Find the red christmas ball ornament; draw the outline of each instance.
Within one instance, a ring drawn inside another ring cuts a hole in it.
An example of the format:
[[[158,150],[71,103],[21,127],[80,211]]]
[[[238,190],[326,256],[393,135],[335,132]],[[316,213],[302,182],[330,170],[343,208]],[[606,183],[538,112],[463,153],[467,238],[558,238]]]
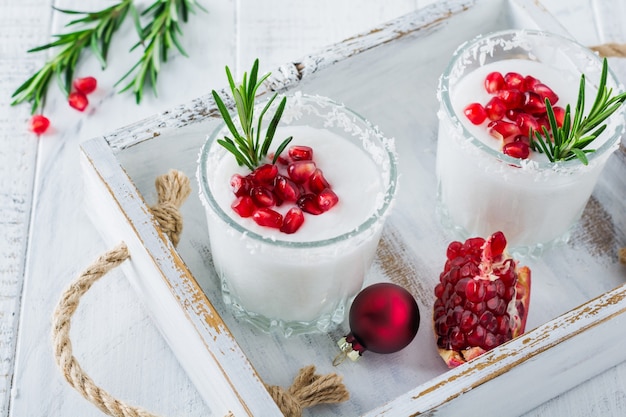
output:
[[[383,354],[396,352],[407,346],[414,338],[419,328],[420,316],[417,304],[413,296],[403,287],[390,283],[377,283],[363,289],[355,298],[350,309],[349,316],[350,333],[337,343],[342,351],[333,362],[337,365],[347,357],[355,361],[367,350]]]

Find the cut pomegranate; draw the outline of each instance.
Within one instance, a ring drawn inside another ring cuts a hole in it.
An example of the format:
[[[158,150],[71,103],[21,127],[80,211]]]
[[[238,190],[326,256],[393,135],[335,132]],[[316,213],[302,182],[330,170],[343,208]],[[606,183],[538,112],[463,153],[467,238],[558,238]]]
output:
[[[489,101],[485,106],[486,116],[492,121],[501,120],[504,116],[506,112],[507,108],[503,101],[498,97],[492,97]]]
[[[283,221],[283,216],[279,213],[267,207],[262,207],[255,210],[252,216],[253,220],[259,225],[279,229],[282,227]]]
[[[301,209],[297,207],[292,207],[287,212],[284,217],[282,226],[280,228],[281,231],[288,234],[292,234],[296,232],[301,226],[304,222],[304,217],[303,213]]]
[[[256,207],[251,197],[247,196],[243,196],[234,201],[231,207],[240,217],[244,218],[252,216],[252,215],[256,209]]]
[[[433,321],[437,344],[440,354],[449,367],[455,367],[524,333],[530,298],[531,275],[529,267],[518,267],[517,262],[506,253],[506,238],[502,232],[496,232],[486,241],[481,238],[468,239],[465,243],[453,242],[448,246],[446,264],[434,291],[436,298],[433,309]]]
[[[89,103],[87,97],[83,92],[76,91],[69,94],[68,98],[68,102],[71,107],[81,112],[85,110]]]
[[[487,117],[487,114],[484,107],[479,103],[472,103],[464,108],[464,113],[468,120],[475,125],[479,125],[483,123]]]
[[[312,192],[317,194],[321,192],[325,189],[330,187],[329,183],[328,183],[320,169],[316,169],[309,178],[308,183],[309,188]]]
[[[32,132],[39,135],[45,133],[49,127],[50,123],[49,119],[42,115],[33,115],[29,123],[29,127]]]
[[[324,190],[317,195],[317,204],[320,209],[325,212],[329,210],[337,204],[339,200],[337,195],[329,188],[325,188]]]
[[[296,161],[301,160],[309,160],[307,161],[313,160],[313,150],[310,146],[295,145],[290,147],[288,151],[288,155],[290,156],[292,160]]]
[[[500,90],[502,90],[505,86],[505,81],[503,75],[499,72],[491,72],[485,77],[484,84],[485,88],[488,93],[493,94]]]
[[[315,162],[302,160],[303,161],[295,161],[289,164],[287,168],[287,172],[289,176],[294,182],[298,184],[302,184],[306,182],[315,170],[316,166]]]
[[[311,193],[302,195],[297,202],[297,206],[301,208],[305,212],[315,215],[323,214],[321,213],[325,212],[319,207],[318,203],[317,196]]]
[[[89,77],[78,78],[73,81],[73,85],[76,90],[86,95],[92,93],[97,87],[97,79],[91,76],[87,76]]]

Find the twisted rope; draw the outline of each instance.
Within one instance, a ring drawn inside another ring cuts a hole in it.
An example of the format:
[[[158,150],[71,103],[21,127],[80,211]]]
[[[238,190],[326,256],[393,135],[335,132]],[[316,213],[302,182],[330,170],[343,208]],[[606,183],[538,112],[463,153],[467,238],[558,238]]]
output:
[[[129,405],[115,398],[97,385],[83,370],[74,356],[70,336],[71,319],[79,304],[81,298],[97,280],[129,258],[130,254],[126,245],[122,243],[101,256],[80,275],[63,293],[54,311],[52,322],[52,335],[54,354],[57,365],[68,383],[105,414],[115,417],[158,417],[142,408]],[[338,403],[349,399],[349,394],[338,375],[332,374],[322,376],[314,374],[314,366],[303,367],[289,389],[285,390],[277,386],[265,386],[285,416],[290,417],[300,417],[304,408],[323,403]],[[191,192],[188,178],[179,171],[171,170],[168,174],[158,177],[155,182],[158,196],[158,203],[150,208],[162,229],[169,237],[174,246],[178,244],[183,223],[179,208]]]

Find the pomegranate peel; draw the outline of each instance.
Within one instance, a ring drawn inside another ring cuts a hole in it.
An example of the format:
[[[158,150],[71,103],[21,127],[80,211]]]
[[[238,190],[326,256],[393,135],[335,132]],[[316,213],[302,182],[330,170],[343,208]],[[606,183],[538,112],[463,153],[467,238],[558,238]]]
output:
[[[481,238],[470,238],[463,243],[455,241],[449,244],[446,255],[447,259],[439,281],[434,290],[436,298],[433,309],[433,325],[439,354],[448,366],[452,368],[464,363],[524,333],[530,300],[531,272],[528,267],[522,266],[506,252],[506,238],[502,232],[496,232],[486,240]]]

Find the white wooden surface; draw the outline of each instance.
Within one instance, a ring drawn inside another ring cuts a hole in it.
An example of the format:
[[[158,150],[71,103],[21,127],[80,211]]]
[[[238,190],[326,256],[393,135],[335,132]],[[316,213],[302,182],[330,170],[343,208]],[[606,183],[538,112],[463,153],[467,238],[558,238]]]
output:
[[[0,415],[25,416],[97,416],[102,414],[67,385],[54,366],[50,341],[50,315],[61,292],[68,282],[106,248],[84,211],[78,146],[82,141],[189,100],[223,84],[223,65],[245,70],[256,56],[266,70],[424,5],[428,1],[304,1],[296,3],[285,0],[237,1],[200,0],[209,12],[192,16],[183,39],[191,59],[175,56],[160,75],[158,99],[148,94],[141,106],[135,106],[133,96],[116,94],[113,84],[137,58],[126,53],[133,41],[131,24],[125,25],[112,53],[108,70],[102,72],[91,58],[79,66],[79,75],[95,75],[101,84],[85,114],[70,109],[54,88],[45,109],[53,124],[53,130],[40,139],[26,132],[28,105],[12,108],[8,105],[10,93],[45,60],[46,54],[25,54],[26,49],[48,41],[50,34],[60,32],[65,21],[50,9],[50,0],[0,1],[0,169],[1,175],[0,202]],[[76,357],[96,381],[118,397],[163,415],[201,416],[210,413],[151,322],[121,272],[113,272],[86,294],[73,322],[73,337]],[[530,416],[621,416],[626,414],[626,365],[620,365],[526,414]],[[544,4],[586,45],[607,41],[626,41],[619,16],[626,16],[626,6],[622,0],[573,0],[567,3],[556,0],[544,0]],[[114,3],[108,0],[52,1],[56,7],[90,10]],[[602,15],[606,32],[591,30],[590,20]]]

